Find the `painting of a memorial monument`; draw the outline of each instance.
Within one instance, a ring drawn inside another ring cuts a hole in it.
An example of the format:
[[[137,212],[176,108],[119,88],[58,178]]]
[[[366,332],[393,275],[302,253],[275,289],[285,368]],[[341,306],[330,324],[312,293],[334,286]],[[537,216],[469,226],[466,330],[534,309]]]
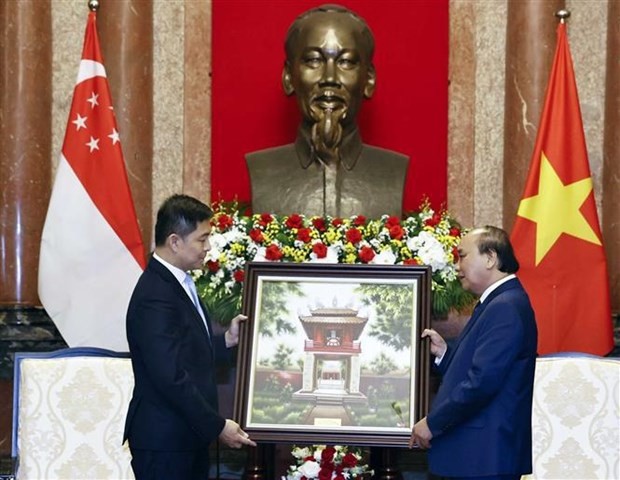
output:
[[[287,429],[304,429],[344,428],[351,430],[394,432],[410,431],[413,416],[412,402],[416,383],[412,370],[416,353],[411,339],[418,336],[415,319],[419,300],[415,282],[363,279],[348,280],[336,278],[289,278],[267,277],[259,281],[256,300],[255,331],[251,362],[254,367],[249,379],[247,425],[258,428],[267,428],[285,425]]]

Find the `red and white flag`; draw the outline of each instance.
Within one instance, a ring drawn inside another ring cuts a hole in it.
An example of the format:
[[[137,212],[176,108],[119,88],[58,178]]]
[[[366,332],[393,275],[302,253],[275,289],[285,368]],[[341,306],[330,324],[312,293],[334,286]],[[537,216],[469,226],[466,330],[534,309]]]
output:
[[[126,310],[134,287],[145,265],[144,249],[129,186],[108,84],[100,50],[96,26],[96,13],[90,12],[88,18],[82,56],[64,141],[42,236],[39,267],[39,295],[41,302],[69,346],[91,346],[127,352],[125,325]]]
[[[565,25],[560,23],[557,30],[557,46],[529,172],[512,233],[511,239],[521,266],[518,274],[531,299],[536,316],[539,332],[538,354],[566,351],[576,351],[602,355],[609,353],[613,347],[613,335],[607,267],[597,213],[576,85]]]

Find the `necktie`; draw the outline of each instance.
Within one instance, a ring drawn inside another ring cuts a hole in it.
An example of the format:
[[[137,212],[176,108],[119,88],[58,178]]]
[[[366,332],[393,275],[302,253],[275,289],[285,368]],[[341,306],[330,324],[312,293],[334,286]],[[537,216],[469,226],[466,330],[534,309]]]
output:
[[[191,276],[187,274],[184,280],[185,285],[186,285],[190,295],[190,297],[194,305],[201,317],[205,325],[208,334],[210,335],[203,310],[202,310],[198,296],[195,284]]]

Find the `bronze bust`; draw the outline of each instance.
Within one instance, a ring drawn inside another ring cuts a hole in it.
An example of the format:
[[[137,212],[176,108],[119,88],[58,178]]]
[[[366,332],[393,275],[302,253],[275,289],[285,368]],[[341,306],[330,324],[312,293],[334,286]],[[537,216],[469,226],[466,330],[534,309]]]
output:
[[[399,153],[363,144],[355,120],[363,99],[371,97],[375,89],[376,75],[372,61],[374,50],[374,38],[365,21],[352,11],[337,5],[325,5],[305,12],[296,19],[289,29],[285,43],[286,59],[282,75],[282,84],[286,95],[295,94],[302,114],[302,120],[295,143],[250,153],[246,157],[251,182],[253,211],[281,214],[301,213],[308,215],[326,215],[344,217],[359,214],[377,218],[383,214],[401,215],[403,192],[409,158]]]

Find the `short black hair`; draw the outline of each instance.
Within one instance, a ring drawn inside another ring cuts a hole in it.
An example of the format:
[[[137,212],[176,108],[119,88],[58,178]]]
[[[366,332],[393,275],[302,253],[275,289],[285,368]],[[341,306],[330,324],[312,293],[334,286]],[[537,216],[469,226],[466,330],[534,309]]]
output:
[[[168,236],[174,233],[184,238],[196,229],[198,224],[213,217],[213,211],[208,205],[193,197],[181,194],[175,194],[165,200],[158,211],[155,229],[155,245],[160,247],[164,245]]]
[[[479,254],[494,252],[497,254],[499,271],[510,274],[515,273],[519,270],[520,265],[516,257],[507,232],[498,227],[488,225],[473,231],[478,234],[478,240],[477,242]]]
[[[368,59],[372,64],[372,60],[374,53],[375,43],[374,36],[367,23],[363,18],[354,12],[343,6],[334,4],[325,4],[306,11],[297,17],[291,25],[288,30],[285,41],[285,49],[287,61],[292,59],[292,47],[303,27],[303,21],[314,15],[324,13],[339,13],[350,17],[359,23],[362,28],[362,38],[363,46],[368,54]]]

